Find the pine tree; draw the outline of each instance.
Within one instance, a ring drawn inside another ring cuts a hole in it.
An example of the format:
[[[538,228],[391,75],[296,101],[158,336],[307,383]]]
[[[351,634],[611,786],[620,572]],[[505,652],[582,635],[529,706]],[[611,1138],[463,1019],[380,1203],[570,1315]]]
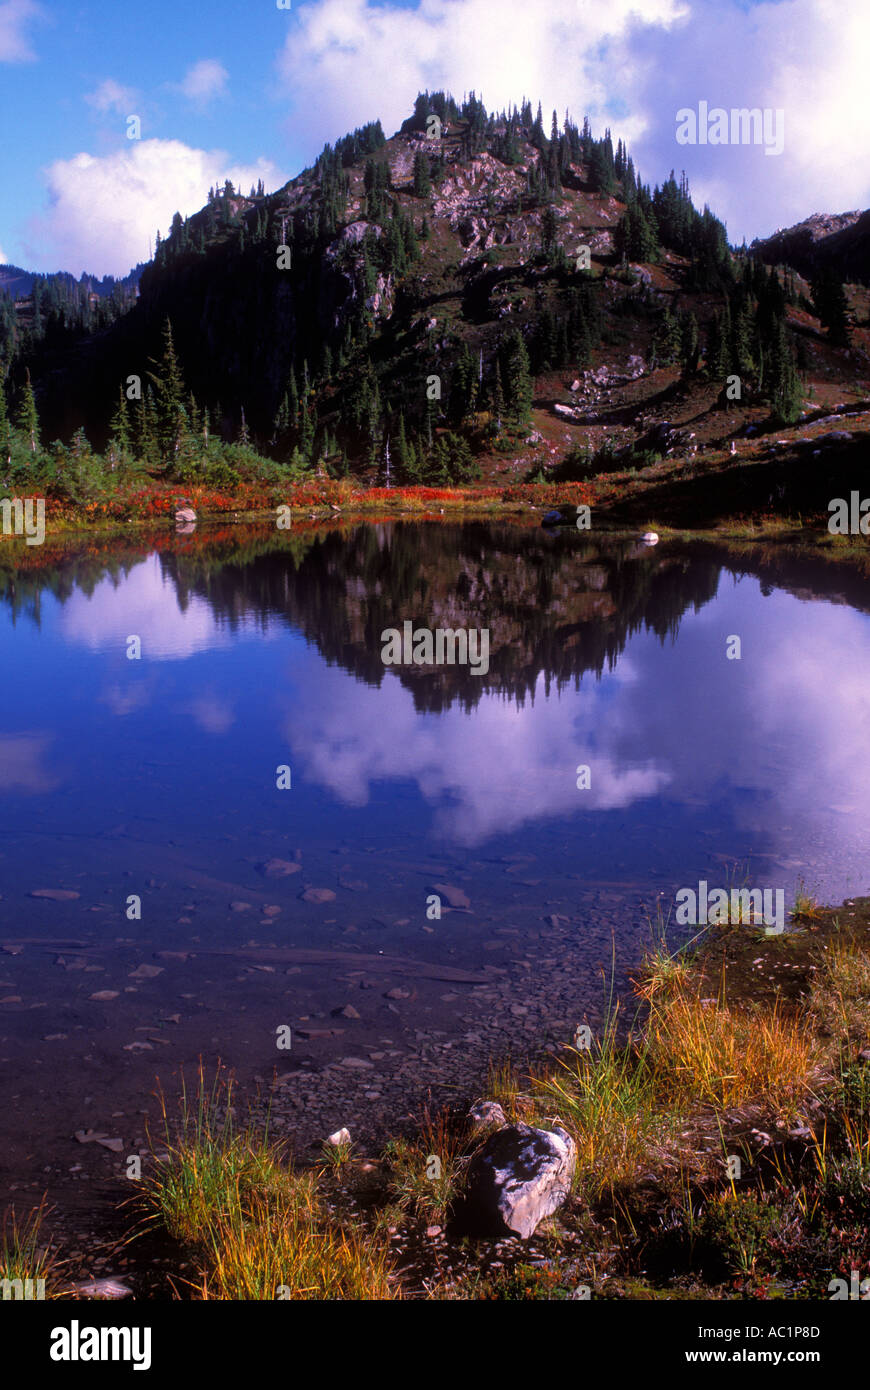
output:
[[[429,156],[421,151],[414,155],[413,176],[413,185],[415,197],[425,198],[430,196],[432,187],[429,160]]]
[[[731,346],[731,354],[733,371],[741,375],[751,373],[756,366],[753,350],[753,322],[751,310],[748,302],[744,302],[732,317]]]
[[[617,226],[615,238],[616,247],[624,259],[637,262],[649,262],[658,259],[659,252],[657,223],[651,207],[647,208],[638,196],[628,202],[625,213]]]
[[[147,466],[155,467],[159,460],[159,452],[156,437],[156,414],[152,390],[149,384],[143,397],[138,400],[135,410],[137,451],[138,458]]]
[[[163,332],[163,354],[160,364],[154,363],[156,370],[148,373],[149,379],[153,384],[155,393],[156,425],[156,438],[161,460],[166,465],[171,464],[178,455],[187,433],[187,419],[184,406],[185,388],[182,372],[175,352],[171,323],[167,316]]]
[[[533,396],[529,357],[523,337],[519,330],[515,329],[508,337],[502,356],[505,369],[504,378],[507,398],[513,417],[517,423],[524,423],[529,419]]]
[[[768,374],[768,393],[772,403],[774,416],[778,424],[785,425],[794,424],[800,416],[802,405],[802,388],[792,355],[785,324],[780,324],[771,350]]]
[[[493,383],[491,390],[491,411],[493,419],[494,432],[497,437],[501,435],[505,410],[504,395],[500,364],[496,356],[494,367]]]
[[[558,227],[558,221],[556,213],[552,206],[548,205],[543,211],[541,220],[542,234],[542,252],[547,256],[551,255],[555,247]]]
[[[24,387],[16,420],[17,427],[27,436],[31,453],[35,454],[39,446],[39,424],[36,404],[29,369],[27,369]]]
[[[409,449],[405,427],[404,412],[400,410],[396,440],[396,462],[400,481],[408,481]]]
[[[827,330],[829,342],[834,346],[849,346],[850,334],[847,315],[848,305],[843,285],[834,272],[828,268],[816,276],[812,284],[813,305],[822,325]]]
[[[127,398],[122,384],[119,388],[119,396],[118,405],[110,424],[111,440],[119,456],[123,457],[130,453],[130,422]]]
[[[666,308],[656,330],[654,339],[657,359],[663,365],[671,365],[679,356],[681,340],[680,326],[676,316],[671,313],[670,308]]]

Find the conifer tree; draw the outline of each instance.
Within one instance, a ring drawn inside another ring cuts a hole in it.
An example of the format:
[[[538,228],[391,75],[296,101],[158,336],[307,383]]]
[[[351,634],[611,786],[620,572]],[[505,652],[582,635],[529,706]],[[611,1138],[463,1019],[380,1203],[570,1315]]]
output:
[[[396,440],[396,462],[400,480],[408,481],[409,449],[405,427],[404,412],[400,410]]]
[[[156,434],[155,409],[152,390],[149,384],[144,395],[137,401],[135,409],[137,453],[139,459],[148,466],[155,466],[159,460],[159,455]]]
[[[533,395],[529,359],[524,339],[519,330],[515,329],[508,337],[503,353],[505,390],[513,418],[519,423],[525,423],[530,415]]]
[[[129,414],[127,398],[122,384],[119,388],[119,396],[118,405],[110,423],[111,440],[119,456],[123,457],[130,453],[130,441],[131,435]]]
[[[415,197],[426,198],[431,194],[431,181],[429,161],[429,156],[421,151],[414,155],[413,178],[413,185]]]
[[[679,323],[676,316],[672,314],[670,308],[666,307],[655,333],[655,343],[657,360],[664,365],[671,365],[679,356],[681,336]]]
[[[784,323],[780,323],[770,351],[770,361],[768,371],[768,394],[772,402],[774,416],[777,422],[784,425],[794,424],[800,416],[802,404],[802,388],[794,362]]]
[[[496,355],[494,366],[492,386],[490,391],[492,422],[492,431],[496,437],[500,436],[502,431],[505,412],[505,406],[500,363]]]
[[[827,331],[829,342],[835,346],[848,346],[850,339],[849,327],[847,318],[848,306],[843,284],[832,270],[828,269],[816,275],[812,285],[813,304],[822,325]]]
[[[24,433],[28,440],[30,452],[35,455],[39,445],[39,427],[38,414],[29,370],[27,368],[24,386],[16,420],[17,427]]]
[[[155,391],[154,399],[156,418],[156,440],[161,461],[166,465],[171,464],[181,450],[187,431],[187,419],[184,404],[185,390],[183,377],[174,346],[171,323],[167,316],[164,324],[163,337],[163,354],[159,364],[154,363],[156,370],[148,374]]]

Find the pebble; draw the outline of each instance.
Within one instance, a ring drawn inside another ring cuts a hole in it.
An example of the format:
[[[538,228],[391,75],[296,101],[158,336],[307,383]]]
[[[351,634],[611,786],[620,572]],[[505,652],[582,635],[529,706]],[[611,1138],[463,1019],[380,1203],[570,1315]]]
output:
[[[286,877],[301,871],[301,864],[277,858],[272,858],[259,866],[260,872],[269,878],[279,878]]]
[[[315,904],[323,904],[335,900],[336,895],[332,890],[324,888],[307,888],[300,896],[302,901]]]
[[[445,899],[452,908],[469,910],[471,906],[470,900],[463,890],[453,885],[439,883],[431,884],[431,891]]]

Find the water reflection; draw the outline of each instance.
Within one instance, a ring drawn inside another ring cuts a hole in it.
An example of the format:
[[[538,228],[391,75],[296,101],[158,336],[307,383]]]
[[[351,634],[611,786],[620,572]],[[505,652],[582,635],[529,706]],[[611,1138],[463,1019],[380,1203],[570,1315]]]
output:
[[[270,833],[275,809],[266,792],[281,761],[293,765],[293,802],[285,821],[301,837],[336,842],[358,831],[360,810],[377,807],[370,838],[386,843],[405,836],[466,848],[531,833],[570,845],[581,867],[625,864],[639,843],[685,883],[706,854],[753,854],[761,864],[800,871],[832,893],[866,890],[866,766],[870,745],[868,588],[853,580],[852,605],[842,601],[843,578],[807,575],[797,562],[733,566],[711,546],[656,548],[486,525],[424,526],[401,523],[298,536],[244,530],[215,546],[197,536],[192,547],[60,563],[44,574],[0,575],[8,615],[0,627],[7,732],[2,748],[3,821],[14,825],[18,795],[50,794],[56,828],[81,818],[97,832],[111,819],[128,818],[134,787],[136,815],[206,841],[224,832],[230,814],[242,818],[251,835]],[[484,677],[460,668],[384,668],[380,632],[407,620],[430,627],[489,628],[491,666]],[[127,661],[124,646],[131,633],[142,637],[143,661]],[[726,638],[741,636],[742,660],[726,659]],[[63,739],[64,766],[49,759],[49,740]],[[589,790],[576,787],[580,763],[592,769]]]

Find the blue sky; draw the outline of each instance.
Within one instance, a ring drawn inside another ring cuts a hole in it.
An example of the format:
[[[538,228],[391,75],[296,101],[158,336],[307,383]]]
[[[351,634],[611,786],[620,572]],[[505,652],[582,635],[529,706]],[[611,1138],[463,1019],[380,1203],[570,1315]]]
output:
[[[608,0],[426,0],[374,4],[371,0],[293,0],[292,10],[279,9],[276,0],[217,0],[195,5],[159,0],[143,4],[0,0],[0,258],[35,269],[122,274],[147,253],[156,228],[165,231],[176,208],[186,215],[203,204],[210,182],[229,176],[246,188],[260,177],[272,189],[300,170],[330,138],[379,115],[389,135],[408,112],[419,87],[449,86],[457,96],[474,87],[491,108],[525,96],[579,119],[587,110],[596,130],[607,124],[627,138],[643,176],[653,183],[685,167],[695,196],[725,218],[732,241],[767,234],[817,211],[838,212],[870,205],[870,107],[865,94],[870,15],[864,0]],[[705,101],[714,106],[780,109],[785,135],[783,152],[769,157],[761,146],[677,145],[675,112]],[[141,118],[141,140],[127,139],[127,117]]]

